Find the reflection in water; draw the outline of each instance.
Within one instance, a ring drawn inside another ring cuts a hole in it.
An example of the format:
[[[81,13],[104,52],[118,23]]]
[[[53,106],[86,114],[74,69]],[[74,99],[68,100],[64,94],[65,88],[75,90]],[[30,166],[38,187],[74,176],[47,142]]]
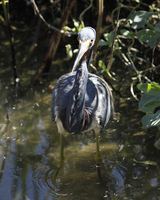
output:
[[[42,194],[47,194],[46,196],[47,198],[52,197],[56,197],[54,196],[60,195],[65,196],[65,194],[59,194],[59,180],[57,176],[59,172],[59,169],[53,168],[52,169],[48,167],[43,165],[43,167],[39,162],[39,164],[36,168],[35,166],[35,171],[33,173],[33,183],[34,185],[37,189],[41,195],[42,196],[44,195]]]
[[[134,110],[137,104],[133,102],[120,102],[125,106],[120,107],[121,115],[119,122],[111,121],[108,125],[106,132],[100,134],[100,142],[101,158],[100,167],[96,167],[94,158],[96,154],[95,136],[92,132],[73,136],[66,133],[64,140],[64,154],[65,158],[63,166],[60,165],[60,144],[56,126],[51,121],[49,113],[51,95],[52,91],[41,86],[38,87],[36,91],[30,91],[21,97],[16,98],[12,96],[12,91],[9,90],[7,86],[1,87],[0,108],[0,137],[0,200],[22,199],[35,200],[47,200],[60,199],[70,200],[75,199],[79,200],[90,199],[96,200],[103,199],[138,199],[160,199],[159,162],[156,166],[137,161],[151,160],[157,162],[159,153],[155,151],[150,139],[149,145],[145,143],[148,136],[141,126],[140,119],[136,116],[137,110]],[[9,125],[6,120],[7,113],[11,116]],[[131,119],[129,116],[136,117]]]

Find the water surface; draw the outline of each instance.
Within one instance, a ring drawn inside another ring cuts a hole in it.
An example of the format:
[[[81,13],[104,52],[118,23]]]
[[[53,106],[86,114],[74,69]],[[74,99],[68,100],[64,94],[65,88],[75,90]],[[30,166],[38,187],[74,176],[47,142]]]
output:
[[[160,199],[160,189],[159,152],[154,147],[154,138],[152,133],[153,129],[149,132],[144,129],[141,124],[142,113],[138,109],[138,103],[134,100],[127,100],[116,98],[116,111],[119,116],[118,120],[111,119],[106,128],[99,136],[101,158],[100,167],[96,166],[95,158],[96,154],[96,145],[95,136],[93,132],[76,135],[65,134],[64,145],[65,159],[62,167],[60,163],[60,140],[56,125],[51,122],[50,113],[50,104],[52,92],[51,86],[54,86],[55,79],[51,81],[52,73],[50,79],[51,83],[45,84],[40,84],[16,95],[14,91],[14,87],[12,83],[12,73],[10,67],[6,67],[2,66],[0,75],[1,80],[0,85],[0,167],[0,200],[17,200],[21,199],[32,200],[62,200],[60,199],[69,200],[75,199],[79,200],[124,199]],[[33,74],[33,71],[25,70],[29,74]],[[25,80],[25,74],[21,77]],[[9,118],[10,122],[7,121],[6,118]],[[53,75],[55,70],[52,70]]]

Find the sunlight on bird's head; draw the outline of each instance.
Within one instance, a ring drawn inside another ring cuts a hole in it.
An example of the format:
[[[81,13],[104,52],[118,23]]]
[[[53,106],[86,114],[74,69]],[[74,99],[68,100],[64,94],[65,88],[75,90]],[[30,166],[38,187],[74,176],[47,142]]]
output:
[[[95,41],[96,36],[96,32],[93,28],[89,27],[85,27],[83,28],[82,28],[78,35],[78,38],[83,42],[87,42],[85,41],[91,40]]]
[[[87,50],[92,48],[94,44],[96,36],[96,33],[94,29],[90,27],[84,27],[86,28],[82,28],[78,35],[79,45],[79,50],[75,61],[72,69],[72,73],[75,70],[79,62]]]

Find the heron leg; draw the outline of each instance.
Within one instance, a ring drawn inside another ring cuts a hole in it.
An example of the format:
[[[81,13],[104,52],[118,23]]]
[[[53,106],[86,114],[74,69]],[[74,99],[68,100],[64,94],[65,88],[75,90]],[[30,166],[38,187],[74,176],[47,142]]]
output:
[[[63,134],[60,134],[60,164],[59,162],[61,168],[62,165],[63,167],[64,159],[64,141]]]
[[[99,165],[101,158],[99,148],[99,134],[95,133],[96,137],[96,153],[95,160],[97,165]]]
[[[103,181],[102,180],[101,174],[100,165],[101,158],[99,148],[99,136],[98,132],[94,131],[96,136],[96,154],[95,158],[97,171],[99,179],[99,182]]]

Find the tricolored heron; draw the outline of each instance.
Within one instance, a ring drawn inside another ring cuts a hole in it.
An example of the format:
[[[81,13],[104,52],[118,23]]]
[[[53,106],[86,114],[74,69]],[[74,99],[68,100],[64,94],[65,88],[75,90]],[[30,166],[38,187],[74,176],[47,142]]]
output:
[[[92,130],[95,132],[97,140],[97,155],[99,155],[99,149],[98,134],[101,129],[105,127],[110,118],[113,106],[113,100],[111,91],[107,83],[101,78],[95,75],[88,72],[93,51],[94,44],[96,37],[96,33],[94,29],[90,27],[82,28],[78,35],[79,45],[79,51],[73,66],[72,72],[64,75],[60,77],[55,85],[53,92],[51,103],[51,116],[53,121],[57,123],[58,132],[62,135],[66,131],[72,134],[77,134],[81,132],[86,132]],[[77,66],[78,65],[77,72],[74,72]],[[61,156],[63,156],[63,152],[61,152]]]

